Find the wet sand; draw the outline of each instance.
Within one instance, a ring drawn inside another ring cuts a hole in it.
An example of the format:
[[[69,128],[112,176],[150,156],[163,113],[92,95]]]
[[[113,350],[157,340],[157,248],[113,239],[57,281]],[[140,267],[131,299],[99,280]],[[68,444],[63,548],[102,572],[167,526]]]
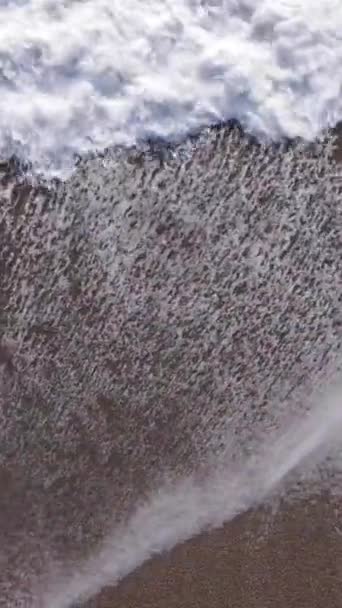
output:
[[[263,508],[238,517],[223,528],[202,535],[177,547],[169,553],[154,559],[126,578],[117,588],[105,590],[98,599],[86,604],[91,608],[307,608],[340,608],[342,599],[342,504],[325,494],[291,505],[282,505],[276,515]]]

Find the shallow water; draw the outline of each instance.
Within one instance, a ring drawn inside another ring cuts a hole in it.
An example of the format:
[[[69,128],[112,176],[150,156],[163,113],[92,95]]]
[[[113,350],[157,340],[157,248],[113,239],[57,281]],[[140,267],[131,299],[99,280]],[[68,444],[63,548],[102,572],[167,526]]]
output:
[[[116,150],[104,157],[81,162],[71,178],[52,189],[19,185],[16,178],[3,175],[1,189],[1,362],[1,472],[4,491],[0,506],[2,535],[0,589],[7,606],[67,606],[84,592],[89,595],[158,551],[210,525],[216,525],[262,499],[304,460],[305,467],[298,473],[301,491],[333,481],[339,493],[339,454],[331,440],[340,429],[340,401],[329,401],[330,389],[341,378],[341,167],[333,161],[333,141],[328,137],[311,145],[261,146],[234,125],[205,131],[202,136],[180,147]]]

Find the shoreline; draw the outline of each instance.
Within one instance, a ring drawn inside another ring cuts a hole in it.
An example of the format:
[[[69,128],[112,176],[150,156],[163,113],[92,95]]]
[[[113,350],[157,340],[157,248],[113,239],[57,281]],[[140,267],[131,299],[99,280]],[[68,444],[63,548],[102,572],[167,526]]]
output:
[[[342,160],[342,121],[337,122],[335,126],[324,129],[315,139],[311,140],[300,138],[290,138],[285,136],[278,140],[261,140],[255,135],[245,130],[239,121],[234,119],[202,127],[179,138],[170,141],[159,138],[138,141],[133,145],[124,146],[119,145],[94,152],[90,152],[76,158],[73,166],[65,179],[53,174],[49,176],[41,171],[35,169],[29,159],[21,159],[14,154],[7,159],[0,159],[0,179],[19,179],[18,186],[28,185],[40,189],[54,190],[71,179],[79,167],[85,163],[102,159],[105,163],[122,155],[132,155],[137,158],[144,156],[152,160],[157,158],[162,162],[175,155],[190,154],[199,145],[205,145],[208,134],[223,131],[236,131],[246,140],[247,144],[257,149],[265,146],[274,153],[287,150],[298,143],[308,148],[322,139],[335,137],[335,151],[332,157],[340,163]]]
[[[342,591],[342,501],[325,494],[313,495],[304,501],[285,502],[274,513],[262,507],[238,516],[221,528],[203,534],[177,546],[171,551],[151,559],[125,578],[114,588],[107,587],[95,598],[84,604],[84,608],[271,608],[275,607],[284,608],[339,608]]]

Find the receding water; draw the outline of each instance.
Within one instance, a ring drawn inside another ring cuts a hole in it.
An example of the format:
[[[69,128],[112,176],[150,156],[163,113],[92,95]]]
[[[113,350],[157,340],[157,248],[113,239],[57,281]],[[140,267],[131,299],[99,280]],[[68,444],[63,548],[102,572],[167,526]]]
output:
[[[156,145],[138,149],[115,149],[103,157],[81,162],[70,179],[53,187],[20,185],[8,166],[1,182],[1,277],[0,456],[2,492],[0,505],[1,547],[0,592],[7,606],[64,607],[99,590],[104,584],[118,579],[152,555],[208,527],[215,526],[299,481],[303,493],[322,486],[322,462],[336,491],[340,491],[339,439],[341,428],[341,399],[337,383],[341,377],[341,167],[334,162],[334,140],[327,134],[314,144],[259,145],[234,125],[203,131],[201,136],[171,149]]]

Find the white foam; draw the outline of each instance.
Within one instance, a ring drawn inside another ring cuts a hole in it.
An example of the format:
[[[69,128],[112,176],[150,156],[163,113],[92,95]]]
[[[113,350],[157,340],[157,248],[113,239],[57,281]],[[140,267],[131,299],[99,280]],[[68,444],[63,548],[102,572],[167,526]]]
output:
[[[109,535],[97,554],[93,555],[80,569],[70,572],[60,580],[53,582],[40,600],[44,608],[69,608],[77,600],[84,600],[100,591],[105,585],[117,583],[120,579],[153,555],[168,549],[208,527],[216,527],[263,500],[280,485],[286,476],[301,464],[308,473],[331,452],[332,447],[340,449],[341,443],[342,421],[342,410],[341,391],[331,395],[310,412],[304,420],[298,421],[265,447],[261,454],[251,459],[242,470],[233,474],[224,463],[201,486],[192,478],[181,481],[171,488],[163,488],[146,503],[138,509],[127,525]]]
[[[143,0],[0,0],[0,153],[6,155],[15,152],[30,158],[38,168],[57,171],[70,165],[74,154],[103,148],[116,143],[129,144],[146,137],[174,138],[207,124],[235,117],[256,134],[277,138],[283,135],[313,138],[323,129],[342,119],[342,7],[340,0]]]

